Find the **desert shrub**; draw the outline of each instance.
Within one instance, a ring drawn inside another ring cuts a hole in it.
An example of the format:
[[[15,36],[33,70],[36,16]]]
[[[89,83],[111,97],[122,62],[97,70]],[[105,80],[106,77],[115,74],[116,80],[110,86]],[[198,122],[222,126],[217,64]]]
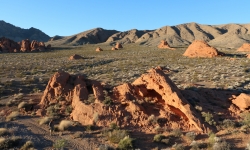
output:
[[[164,137],[164,135],[160,134],[156,134],[154,137],[153,141],[156,142],[161,142]]]
[[[215,150],[231,150],[232,147],[231,147],[230,143],[225,142],[227,141],[221,141],[223,142],[218,142],[214,143],[213,148]]]
[[[116,130],[114,129],[118,130],[119,128],[117,124],[115,123],[110,123],[109,128],[112,130]]]
[[[34,147],[34,143],[32,141],[28,141],[19,149],[22,150],[28,150]]]
[[[104,146],[103,144],[99,146],[97,150],[113,150],[113,148],[108,145],[105,144]]]
[[[9,100],[6,104],[6,106],[10,107],[15,105],[16,101],[14,100]]]
[[[211,147],[214,145],[215,141],[215,139],[216,135],[214,133],[210,133],[209,135],[208,142],[208,146]]]
[[[187,131],[186,136],[190,141],[193,141],[194,140],[196,136],[195,132],[188,132]]]
[[[65,139],[59,139],[58,141],[57,139],[53,145],[54,148],[58,149],[62,149],[66,146],[67,142]]]
[[[250,126],[250,112],[245,112],[241,114],[240,113],[241,118],[243,118],[241,122],[241,124],[245,125]]]
[[[0,136],[6,135],[8,132],[7,128],[0,128]]]
[[[103,103],[107,106],[109,106],[113,104],[113,102],[111,98],[109,97],[111,96],[105,96],[105,100],[104,98]]]
[[[195,109],[201,112],[202,111],[202,107],[197,105],[196,104]]]
[[[250,150],[250,142],[248,142],[246,148],[245,148],[246,150]],[[1,140],[0,140],[1,141]],[[1,142],[0,143],[1,143]]]
[[[171,132],[174,137],[180,138],[182,135],[182,133],[180,129],[175,129]]]
[[[208,112],[207,113],[205,112],[200,113],[203,115],[201,116],[205,118],[205,122],[206,122],[211,125],[216,125],[216,123],[213,118],[213,115],[212,114]]]
[[[132,149],[133,147],[133,143],[134,139],[133,139],[128,136],[125,137],[119,141],[118,146],[119,149],[124,150]]]
[[[229,128],[234,128],[235,126],[235,122],[229,119],[225,119],[224,121],[223,119],[222,126],[222,127],[226,129]]]
[[[46,111],[46,115],[50,117],[51,118],[58,118],[58,115],[56,107],[58,106],[54,106],[52,105],[48,107],[47,107]]]
[[[27,102],[22,102],[18,104],[18,109],[23,108],[27,105]]]
[[[6,121],[11,121],[15,119],[19,116],[19,112],[18,111],[14,111],[12,112],[6,117]]]
[[[41,125],[49,123],[49,121],[52,119],[49,117],[43,117],[45,118],[41,118],[39,121],[39,125]]]
[[[18,146],[20,144],[21,138],[19,137],[14,136],[10,138],[5,139],[7,138],[1,138],[0,141],[0,149],[8,149]]]
[[[192,150],[200,150],[199,145],[199,143],[195,141],[191,141],[193,142],[190,144]]]
[[[19,94],[15,94],[14,99],[18,99],[16,100],[21,99],[22,99],[24,95],[23,93],[17,93]]]
[[[186,148],[181,144],[175,144],[171,147],[174,148],[176,150],[184,150]]]
[[[110,142],[115,143],[119,143],[121,139],[122,139],[127,136],[128,136],[128,132],[125,130],[112,130],[114,131],[110,131],[106,133],[104,133],[107,137]]]
[[[96,123],[99,121],[99,115],[96,111],[93,116],[93,120],[95,124]]]
[[[93,131],[94,130],[94,126],[92,125],[88,125],[85,127],[86,131]]]
[[[152,114],[153,115],[149,116],[147,120],[148,124],[152,124],[153,125],[157,123],[157,117],[156,117]]]
[[[73,109],[71,105],[70,105],[66,107],[65,112],[67,115],[70,115]]]
[[[58,129],[61,131],[63,131],[68,128],[72,126],[73,126],[73,122],[69,120],[62,120],[59,124]]]

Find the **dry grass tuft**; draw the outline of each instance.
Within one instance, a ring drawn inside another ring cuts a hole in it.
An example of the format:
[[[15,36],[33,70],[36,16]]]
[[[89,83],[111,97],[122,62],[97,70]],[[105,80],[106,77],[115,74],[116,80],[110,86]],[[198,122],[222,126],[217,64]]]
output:
[[[39,121],[39,125],[47,124],[51,119],[50,117],[43,117],[45,118],[41,118]]]
[[[68,120],[62,120],[59,125],[58,128],[60,131],[63,131],[71,126],[73,126],[73,122]]]
[[[18,111],[14,111],[12,112],[6,117],[6,121],[11,121],[18,117],[19,116],[19,112]]]
[[[27,102],[22,102],[18,104],[18,109],[23,108],[27,105]]]
[[[7,128],[0,128],[0,136],[2,136],[8,133],[8,132]]]

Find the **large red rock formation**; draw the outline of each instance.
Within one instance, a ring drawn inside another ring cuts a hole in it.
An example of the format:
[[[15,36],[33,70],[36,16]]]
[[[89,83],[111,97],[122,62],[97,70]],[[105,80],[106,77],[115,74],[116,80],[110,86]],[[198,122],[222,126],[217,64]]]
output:
[[[189,46],[183,55],[189,57],[213,57],[221,55],[223,55],[223,53],[218,51],[216,48],[212,47],[209,45],[204,41],[195,40],[197,41],[193,41],[191,45],[189,45]]]
[[[120,49],[124,47],[120,44],[122,43],[117,42],[115,46],[116,49]]]
[[[92,124],[94,123],[99,126],[107,126],[113,122],[117,123],[120,127],[131,127],[150,132],[155,128],[155,125],[151,124],[149,120],[150,116],[154,116],[158,119],[158,123],[163,127],[174,128],[179,128],[186,130],[206,131],[207,128],[200,121],[200,117],[196,114],[194,109],[182,95],[179,90],[171,80],[166,76],[162,70],[158,69],[153,69],[143,75],[132,83],[133,84],[127,83],[113,88],[113,96],[109,95],[114,104],[110,106],[106,106],[103,102],[107,95],[104,96],[103,87],[99,82],[86,79],[81,75],[74,76],[64,72],[58,72],[52,76],[44,92],[44,94],[39,105],[40,108],[45,108],[52,104],[56,104],[60,102],[59,97],[64,99],[67,103],[72,105],[73,109],[71,116],[72,120],[79,121],[82,125]],[[94,94],[94,102],[90,104],[86,103],[92,93]]]
[[[18,52],[20,51],[20,47],[19,44],[14,41],[4,37],[0,38],[0,51],[5,52]]]
[[[238,51],[243,51],[250,52],[250,43],[244,43],[241,47],[236,50]]]
[[[173,48],[171,48],[167,42],[168,41],[161,40],[160,45],[159,43],[158,48],[163,49],[167,49],[176,50]]]

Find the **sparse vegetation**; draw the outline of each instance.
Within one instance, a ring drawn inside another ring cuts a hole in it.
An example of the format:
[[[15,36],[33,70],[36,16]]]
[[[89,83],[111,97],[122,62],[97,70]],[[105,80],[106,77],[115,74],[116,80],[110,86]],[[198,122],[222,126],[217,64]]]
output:
[[[216,125],[216,123],[213,118],[213,115],[209,112],[202,112],[201,114],[203,115],[201,116],[205,118],[205,122],[206,122],[211,125]]]
[[[195,140],[196,135],[195,132],[187,132],[186,135],[187,138],[191,141]]]
[[[22,150],[29,150],[34,147],[34,143],[32,141],[28,141],[19,149]]]
[[[156,136],[155,134],[153,141],[156,142],[161,142],[164,137],[162,134],[157,134]]]
[[[67,143],[68,142],[64,139],[58,139],[58,141],[57,139],[53,145],[53,147],[59,150],[65,147]]]
[[[119,141],[118,146],[119,149],[123,150],[132,149],[133,147],[133,143],[134,139],[133,139],[128,136],[125,137]]]
[[[182,133],[180,129],[175,129],[171,132],[174,137],[180,138],[182,135]]]
[[[0,128],[0,136],[6,135],[8,133],[8,129],[6,128]]]
[[[44,117],[39,120],[39,125],[41,125],[49,123],[49,121],[52,119],[48,117]]]
[[[19,116],[19,112],[15,111],[11,112],[6,118],[6,121],[11,121],[15,119]]]
[[[60,131],[63,131],[67,129],[72,126],[73,126],[73,122],[69,120],[62,120],[59,125],[58,128]]]

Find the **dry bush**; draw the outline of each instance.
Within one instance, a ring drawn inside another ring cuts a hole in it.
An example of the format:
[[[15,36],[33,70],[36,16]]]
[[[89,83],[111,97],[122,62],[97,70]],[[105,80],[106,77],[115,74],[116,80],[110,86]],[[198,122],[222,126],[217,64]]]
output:
[[[17,111],[13,111],[15,112],[11,112],[6,118],[6,121],[11,121],[18,117],[19,116],[19,112]]]
[[[8,132],[7,128],[0,128],[0,136],[6,135]]]
[[[6,139],[2,137],[0,137],[0,145],[2,145],[6,141]],[[1,147],[1,146],[0,146]]]
[[[72,126],[73,126],[73,122],[69,120],[62,120],[59,125],[58,128],[60,131],[63,131],[68,128]]]
[[[22,102],[18,104],[18,109],[23,108],[27,105],[27,102]]]
[[[153,115],[149,116],[147,120],[148,124],[156,124],[157,122],[157,117],[154,116],[156,115],[151,114]]]
[[[49,121],[52,119],[49,117],[43,117],[45,118],[41,118],[39,121],[39,125],[41,125],[49,123]]]
[[[19,149],[22,150],[29,150],[34,147],[34,143],[32,141],[28,141]]]
[[[124,137],[123,140],[122,138],[118,144],[118,148],[122,150],[126,150],[134,148],[133,147],[133,143],[134,139],[133,139],[128,136]]]

